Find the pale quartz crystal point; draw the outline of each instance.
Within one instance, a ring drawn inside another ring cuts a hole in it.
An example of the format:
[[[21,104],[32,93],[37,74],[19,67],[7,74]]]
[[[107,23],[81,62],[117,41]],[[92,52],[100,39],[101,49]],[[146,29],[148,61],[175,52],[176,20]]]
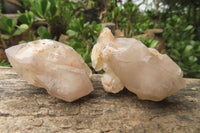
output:
[[[92,84],[89,78],[92,74],[91,70],[89,68],[85,63],[81,56],[72,48],[59,42],[51,40],[45,39],[17,45],[6,49],[6,53],[11,64],[15,70],[21,78],[38,87],[41,87],[46,89],[50,95],[54,96],[60,99],[71,102],[88,94],[93,90]]]
[[[104,89],[108,92],[117,93],[125,87],[129,90],[137,95],[141,99],[145,100],[160,101],[176,92],[180,89],[185,87],[185,80],[182,78],[183,74],[179,66],[170,59],[166,54],[162,55],[156,49],[148,48],[138,40],[131,38],[118,38],[114,39],[114,38],[110,39],[111,33],[108,28],[102,30],[96,46],[98,45],[98,49],[92,52],[92,59],[97,59],[97,55],[93,52],[98,51],[98,58],[101,58],[101,60],[91,60],[97,62],[93,64],[95,69],[97,63],[103,64],[102,68],[104,69],[105,73],[102,78],[102,82]],[[101,43],[102,40],[108,40],[105,42]]]
[[[92,65],[94,68],[94,69],[98,71],[102,69],[103,67],[103,60],[101,56],[102,49],[105,48],[106,44],[107,46],[107,43],[114,40],[114,37],[111,32],[108,28],[104,28],[104,29],[98,38],[97,42],[94,46],[91,54]]]

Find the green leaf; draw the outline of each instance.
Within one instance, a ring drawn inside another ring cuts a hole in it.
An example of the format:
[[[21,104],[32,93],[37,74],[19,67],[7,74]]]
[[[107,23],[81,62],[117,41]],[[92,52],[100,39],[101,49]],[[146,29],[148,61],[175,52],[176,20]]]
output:
[[[49,32],[44,32],[41,36],[42,39],[51,39],[51,33]]]
[[[67,33],[69,36],[73,36],[77,35],[77,32],[72,30],[67,30]]]
[[[18,17],[20,18],[18,18],[21,23],[29,24],[28,23],[28,21],[25,15],[26,14],[23,14]]]
[[[0,30],[7,32],[8,32],[8,26],[4,24],[1,22],[0,23]]]
[[[41,5],[43,16],[47,10],[48,2],[48,0],[41,0],[41,4],[40,2]]]
[[[59,0],[49,0],[49,1],[51,4],[51,6],[56,6],[56,1],[61,1]]]
[[[4,60],[3,59],[0,63],[0,66],[4,66],[11,67],[10,63]]]
[[[55,0],[49,0],[50,4],[50,8],[51,16],[57,15],[56,14],[58,9],[62,7],[56,7],[57,4]],[[58,0],[57,0],[58,2],[60,1]]]
[[[29,11],[27,14],[28,18],[28,20],[34,21],[34,16],[33,12]]]
[[[17,23],[17,19],[7,19],[7,21],[6,21],[8,26],[11,27],[15,27]]]
[[[156,48],[156,47],[158,43],[158,41],[152,41],[149,47],[152,48]]]
[[[132,12],[134,12],[136,8],[135,7],[134,5],[132,8]]]
[[[192,25],[189,25],[183,30],[186,31],[193,29],[193,26]]]
[[[40,1],[42,0],[39,0],[35,1],[37,0],[33,1],[32,5],[31,10],[34,14],[36,18],[44,19],[44,16],[41,4]]]
[[[84,28],[88,27],[90,23],[88,22],[83,25]]]
[[[111,12],[112,16],[112,20],[113,18],[114,20],[115,16],[114,12]]]
[[[51,16],[52,16],[56,15],[57,9],[55,6],[51,6],[50,8]]]
[[[184,56],[186,56],[190,54],[192,49],[193,49],[193,46],[191,45],[187,45],[184,50],[183,53]]]
[[[15,29],[16,23],[17,25],[17,20],[15,19],[11,19],[7,17],[3,16],[2,15],[0,25],[0,29],[10,34],[12,34]]]
[[[31,11],[27,12],[29,11],[25,11],[25,13],[22,13],[18,12],[19,16],[18,18],[21,23],[26,24],[30,26],[32,26],[33,22],[34,22],[33,17],[34,17],[32,12]]]
[[[12,36],[11,35],[1,34],[1,38],[6,39],[8,39]]]
[[[51,34],[46,27],[42,26],[40,26],[37,30],[37,32],[41,39],[51,39]]]
[[[37,30],[37,34],[41,36],[44,32],[48,32],[48,29],[46,27],[42,26],[40,26]]]
[[[27,30],[29,29],[27,28],[29,28],[27,24],[23,24],[19,26],[17,30],[13,33],[13,37],[14,36],[20,35]]]
[[[189,56],[188,60],[189,58],[189,64],[191,64],[197,61],[198,60],[197,57],[193,56]]]
[[[8,18],[5,16],[1,16],[1,22],[5,24]]]

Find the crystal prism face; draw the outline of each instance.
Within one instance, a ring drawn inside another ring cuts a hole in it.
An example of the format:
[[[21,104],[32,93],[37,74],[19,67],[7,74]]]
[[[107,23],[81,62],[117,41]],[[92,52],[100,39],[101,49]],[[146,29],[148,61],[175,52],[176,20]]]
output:
[[[145,100],[160,101],[176,92],[180,89],[185,87],[185,80],[182,78],[183,74],[179,66],[170,59],[166,54],[162,55],[156,49],[148,48],[138,40],[131,38],[114,38],[112,34],[108,28],[102,29],[102,31],[98,40],[93,49],[91,58],[93,63],[93,67],[97,70],[104,69],[105,73],[102,78],[102,82],[104,89],[108,92],[117,93],[125,87],[129,90],[137,95],[141,99]]]
[[[92,84],[89,78],[92,73],[88,66],[85,63],[81,56],[71,47],[56,41],[45,39],[17,45],[6,49],[6,53],[9,60],[11,64],[15,70],[21,78],[38,87],[45,88],[51,95],[63,100],[71,102],[88,94],[93,90]]]

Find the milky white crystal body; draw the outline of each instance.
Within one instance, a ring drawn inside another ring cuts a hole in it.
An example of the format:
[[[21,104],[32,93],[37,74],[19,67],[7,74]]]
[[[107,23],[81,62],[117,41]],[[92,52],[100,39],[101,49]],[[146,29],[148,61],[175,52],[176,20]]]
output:
[[[90,93],[93,89],[92,83],[89,78],[92,74],[91,71],[82,58],[74,49],[68,46],[56,41],[45,39],[43,40],[39,40],[18,45],[6,49],[6,53],[11,64],[15,70],[21,78],[38,87],[45,88],[51,95],[69,102],[73,101]]]
[[[183,74],[179,66],[170,59],[166,54],[162,55],[156,49],[148,48],[138,40],[131,38],[114,38],[112,34],[108,28],[102,29],[102,31],[98,39],[97,43],[94,47],[91,58],[93,67],[97,70],[104,69],[105,73],[102,78],[102,82],[104,89],[108,92],[117,93],[125,87],[129,90],[137,95],[141,99],[146,100],[159,101],[171,95],[180,89],[185,87],[185,82],[183,78]]]

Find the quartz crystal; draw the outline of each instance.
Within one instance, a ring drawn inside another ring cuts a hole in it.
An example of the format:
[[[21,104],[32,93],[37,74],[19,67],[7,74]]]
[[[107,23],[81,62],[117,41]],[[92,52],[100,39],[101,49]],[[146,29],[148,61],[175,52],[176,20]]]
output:
[[[183,74],[179,66],[175,63],[165,54],[160,54],[156,49],[148,48],[138,40],[131,38],[114,38],[111,32],[108,28],[104,28],[101,33],[96,44],[93,49],[91,58],[94,69],[98,71],[102,69],[106,72],[105,73],[102,78],[102,82],[104,89],[108,92],[117,93],[125,87],[130,91],[134,93],[141,99],[145,100],[160,101],[176,92],[180,89],[185,87],[185,82],[183,78]]]
[[[38,87],[41,87],[46,89],[50,95],[54,96],[60,99],[71,102],[90,93],[93,89],[92,83],[89,78],[92,74],[91,71],[82,58],[74,49],[68,46],[56,41],[45,39],[43,40],[39,40],[18,45],[6,49],[6,53],[9,60],[11,64],[15,70],[21,78]]]

